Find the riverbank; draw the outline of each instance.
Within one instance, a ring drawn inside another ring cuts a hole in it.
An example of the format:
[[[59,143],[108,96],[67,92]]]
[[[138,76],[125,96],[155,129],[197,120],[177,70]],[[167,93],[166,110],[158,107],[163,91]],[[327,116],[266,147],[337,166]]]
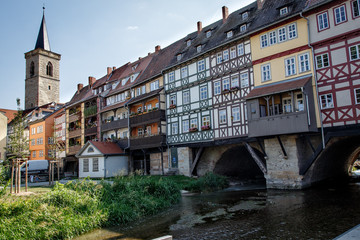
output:
[[[57,184],[48,192],[26,196],[7,195],[0,199],[0,239],[69,239],[96,228],[107,226],[122,225],[157,213],[161,210],[168,208],[180,200],[180,188],[198,188],[202,184],[200,188],[207,189],[211,186],[215,189],[223,184],[221,179],[220,184],[216,184],[217,176],[209,175],[205,179],[201,178],[196,180],[179,176],[170,177],[148,176],[140,176],[118,177],[112,180],[112,183],[102,181],[98,183],[86,180],[69,182],[65,184]]]

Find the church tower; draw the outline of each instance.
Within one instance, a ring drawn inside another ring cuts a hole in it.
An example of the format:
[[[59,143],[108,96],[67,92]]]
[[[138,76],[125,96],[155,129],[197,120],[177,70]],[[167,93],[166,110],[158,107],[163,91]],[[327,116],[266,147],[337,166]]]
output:
[[[61,55],[51,51],[47,31],[45,19],[44,8],[43,9],[43,16],[34,50],[25,53],[26,65],[25,88],[25,109],[27,109],[53,102],[59,103],[60,82],[59,73],[59,67]]]

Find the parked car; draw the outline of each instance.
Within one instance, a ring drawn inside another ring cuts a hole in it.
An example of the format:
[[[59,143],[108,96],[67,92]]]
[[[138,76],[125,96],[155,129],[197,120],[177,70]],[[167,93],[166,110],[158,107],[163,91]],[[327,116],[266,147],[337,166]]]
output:
[[[28,168],[28,174],[39,174],[48,172],[48,169],[49,165],[48,160],[30,160],[27,162]],[[25,164],[21,167],[21,171],[23,175],[24,174],[26,170],[26,168]]]

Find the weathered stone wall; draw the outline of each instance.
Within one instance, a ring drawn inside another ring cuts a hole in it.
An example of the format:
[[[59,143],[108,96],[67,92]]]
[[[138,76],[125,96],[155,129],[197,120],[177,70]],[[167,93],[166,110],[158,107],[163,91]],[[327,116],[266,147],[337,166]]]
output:
[[[178,166],[179,174],[187,176],[191,176],[190,169],[191,171],[191,164],[193,157],[191,148],[185,147],[179,147],[181,148],[177,148],[178,158]]]
[[[267,162],[267,173],[265,177],[267,181],[267,188],[292,189],[299,189],[303,187],[303,177],[299,175],[299,167],[298,148],[296,143],[297,139],[297,135],[284,135],[280,137],[281,140],[287,155],[286,158],[283,153],[280,145],[277,138],[264,139],[265,149],[268,157]]]
[[[59,102],[60,84],[60,65],[60,60],[61,56],[58,54],[40,49],[36,49],[25,54],[26,62],[25,87],[25,109],[31,108],[33,106],[38,106],[52,102]],[[49,61],[51,62],[53,69],[53,76],[46,75],[46,67]],[[34,74],[32,77],[30,74],[30,70],[31,62],[34,62]]]
[[[150,156],[150,174],[153,175],[161,175],[162,173],[161,155],[160,151],[159,153],[151,153]],[[168,151],[166,149],[163,153],[163,159],[164,173],[167,173],[169,170]]]

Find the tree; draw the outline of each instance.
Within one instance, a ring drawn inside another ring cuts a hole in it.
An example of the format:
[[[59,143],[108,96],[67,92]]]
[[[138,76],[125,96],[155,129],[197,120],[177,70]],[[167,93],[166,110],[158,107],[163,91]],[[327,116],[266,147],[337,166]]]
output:
[[[24,129],[27,127],[27,123],[24,119],[23,112],[20,107],[20,100],[21,99],[17,98],[17,102],[18,110],[13,120],[9,126],[9,131],[7,147],[5,148],[7,155],[7,161],[11,162],[11,191],[12,193],[13,181],[13,176],[15,171],[15,192],[20,193],[21,175],[20,169],[25,160],[26,166],[27,164],[27,160],[29,156],[29,141],[28,137],[25,133]],[[26,183],[25,187],[27,192],[27,166],[26,168],[26,178],[25,176]]]
[[[57,168],[58,182],[60,179],[60,175],[59,171],[60,165],[60,153],[65,150],[65,143],[64,145],[63,141],[58,141],[58,137],[56,133],[56,127],[54,124],[53,128],[53,132],[49,142],[48,143],[48,151],[52,154],[49,154],[50,159],[51,159],[49,162],[49,185],[53,183],[54,179],[54,169],[56,163]]]

